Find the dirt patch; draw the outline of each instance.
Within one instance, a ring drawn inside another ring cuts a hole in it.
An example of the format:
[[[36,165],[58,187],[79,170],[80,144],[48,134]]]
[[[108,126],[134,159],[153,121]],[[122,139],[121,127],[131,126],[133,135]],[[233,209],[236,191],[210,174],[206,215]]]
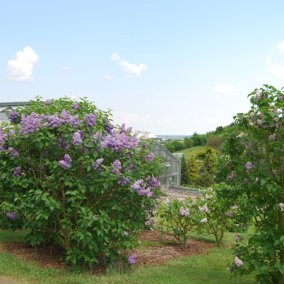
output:
[[[142,247],[133,251],[137,254],[137,264],[154,264],[158,265],[166,262],[172,259],[175,259],[183,256],[196,255],[204,253],[210,248],[214,247],[214,244],[195,240],[189,239],[186,248],[180,247],[172,236],[163,234],[157,231],[152,231],[148,230],[143,232],[139,237],[140,240],[145,241],[151,242],[152,245],[148,247]],[[156,241],[157,245],[154,245]]]
[[[210,248],[214,247],[214,244],[190,239],[188,242],[188,247],[183,248],[178,245],[172,236],[155,231],[146,230],[141,234],[139,236],[139,240],[146,243],[146,245],[138,248],[130,252],[137,254],[137,265],[149,264],[158,265],[166,262],[172,259],[175,259],[183,256],[196,255],[204,253]],[[1,246],[1,252],[5,252],[13,254],[22,260],[27,260],[35,262],[40,266],[47,268],[52,268],[56,269],[61,268],[68,268],[62,261],[64,254],[63,250],[57,247],[45,246],[47,247],[38,247],[34,248],[22,243],[3,243]],[[100,267],[98,267],[95,272],[100,274],[105,270]]]

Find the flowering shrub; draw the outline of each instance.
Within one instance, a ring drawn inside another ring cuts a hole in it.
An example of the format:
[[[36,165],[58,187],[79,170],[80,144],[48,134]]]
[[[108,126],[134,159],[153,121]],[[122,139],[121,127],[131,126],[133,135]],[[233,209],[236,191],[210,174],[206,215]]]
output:
[[[238,114],[235,118],[235,126],[234,131],[228,135],[224,148],[226,156],[223,172],[227,178],[227,182],[234,185],[234,190],[227,191],[227,199],[232,200],[241,197],[246,201],[240,204],[240,210],[253,217],[255,229],[247,244],[237,241],[235,249],[235,260],[230,269],[238,274],[249,273],[254,270],[260,283],[284,283],[284,213],[283,209],[284,195],[284,174],[283,170],[284,150],[283,146],[284,140],[283,116],[284,104],[284,92],[276,89],[273,86],[265,86],[252,92],[249,96],[252,104],[250,112],[243,114]]]
[[[229,186],[225,184],[217,184],[210,188],[201,190],[201,194],[197,197],[196,204],[198,209],[196,215],[197,225],[199,233],[207,234],[211,234],[213,235],[218,246],[220,247],[222,244],[224,232],[228,230],[240,230],[240,228],[246,228],[248,221],[239,209],[239,206],[233,203],[229,200],[223,197],[224,191],[231,190]]]
[[[114,127],[111,123],[110,113],[99,110],[96,106],[85,100],[76,101],[66,98],[56,100],[50,100],[43,102],[37,99],[24,108],[10,114],[11,123],[0,129],[0,187],[1,201],[0,208],[1,218],[11,222],[21,218],[28,233],[27,241],[32,245],[51,243],[61,246],[66,252],[66,261],[74,265],[93,265],[99,263],[108,263],[114,261],[122,252],[134,246],[136,233],[144,227],[150,213],[155,206],[159,183],[156,178],[159,174],[160,160],[151,153],[149,144],[142,141],[138,143],[136,137],[132,135],[131,129],[126,129],[124,125],[120,127]]]
[[[191,199],[186,199],[182,201],[175,199],[167,203],[162,203],[159,209],[158,214],[158,223],[161,228],[161,230],[165,230],[169,233],[171,233],[181,246],[186,247],[187,245],[188,233],[195,228],[196,221],[195,217],[196,207]]]

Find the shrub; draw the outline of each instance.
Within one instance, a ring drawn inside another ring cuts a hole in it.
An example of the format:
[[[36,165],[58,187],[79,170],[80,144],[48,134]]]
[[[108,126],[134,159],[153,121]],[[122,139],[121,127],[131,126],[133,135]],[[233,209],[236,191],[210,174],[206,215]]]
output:
[[[126,129],[124,125],[117,127],[112,126],[110,113],[99,110],[96,106],[86,100],[76,101],[66,98],[42,102],[39,98],[12,115],[11,123],[0,130],[0,187],[2,212],[8,205],[17,211],[17,218],[23,220],[25,229],[29,232],[27,240],[32,246],[49,243],[58,245],[66,251],[66,261],[74,265],[86,265],[91,266],[98,263],[111,263],[125,250],[134,247],[136,233],[144,227],[144,223],[155,205],[159,186],[158,176],[161,162],[150,150],[150,145],[144,141],[139,142],[132,134],[131,129]]]
[[[230,186],[224,184],[214,185],[213,188],[209,188],[201,190],[201,194],[197,197],[196,204],[198,208],[196,218],[198,221],[198,231],[202,234],[212,234],[214,237],[216,242],[219,247],[222,245],[223,241],[224,232],[228,230],[233,231],[247,228],[247,221],[244,217],[242,213],[239,209],[239,205],[231,202],[231,201],[223,197],[226,190],[231,190]],[[232,202],[236,202],[235,200]]]
[[[241,204],[241,210],[252,217],[254,221],[255,231],[246,244],[238,242],[235,249],[235,260],[230,269],[238,274],[243,274],[255,271],[257,279],[260,283],[284,283],[284,237],[284,204],[283,162],[284,152],[283,148],[284,138],[283,118],[284,100],[284,92],[266,84],[264,87],[255,90],[250,94],[251,108],[248,113],[242,114],[238,114],[235,118],[235,131],[228,136],[223,148],[227,157],[226,162],[226,166],[223,170],[228,182],[234,185],[234,190],[227,191],[227,200],[233,200],[241,197],[246,201]]]
[[[167,231],[165,232],[171,233],[181,246],[186,247],[187,245],[188,233],[195,228],[196,221],[195,218],[195,212],[196,210],[194,206],[194,202],[190,199],[186,199],[182,201],[175,199],[167,203],[162,203],[158,212],[158,216],[159,220],[158,223],[161,229]]]

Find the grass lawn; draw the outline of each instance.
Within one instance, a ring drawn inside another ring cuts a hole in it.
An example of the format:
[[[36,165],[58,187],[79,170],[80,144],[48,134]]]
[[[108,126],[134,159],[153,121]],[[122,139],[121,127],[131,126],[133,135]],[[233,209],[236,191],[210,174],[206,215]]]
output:
[[[134,283],[149,284],[154,283],[169,284],[190,283],[195,284],[199,283],[220,284],[232,283],[241,284],[250,284],[255,283],[252,276],[240,278],[230,278],[230,274],[226,270],[227,264],[231,262],[233,258],[230,249],[226,248],[214,248],[203,254],[184,257],[170,261],[165,264],[156,266],[154,265],[143,265],[135,267],[125,274],[120,274],[114,271],[108,271],[107,275],[95,276],[88,273],[77,274],[65,269],[49,269],[40,267],[33,262],[20,260],[16,257],[10,254],[4,253],[0,253],[0,276],[5,276],[16,280],[20,283],[65,283],[71,284],[76,283],[80,284],[97,283]],[[4,242],[22,241],[24,233],[18,232],[13,233],[5,231],[0,231],[0,240]],[[227,244],[232,241],[234,234],[227,233],[224,240]],[[213,240],[209,237],[208,241]]]
[[[194,156],[200,153],[206,152],[210,147],[206,146],[196,146],[194,147],[193,147],[181,150],[176,152],[177,153],[183,153],[186,160],[193,156]]]

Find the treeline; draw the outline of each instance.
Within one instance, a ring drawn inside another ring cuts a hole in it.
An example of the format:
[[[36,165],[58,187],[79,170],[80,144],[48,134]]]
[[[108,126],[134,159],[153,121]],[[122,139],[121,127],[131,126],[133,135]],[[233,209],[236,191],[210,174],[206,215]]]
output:
[[[206,145],[215,149],[219,149],[222,141],[222,135],[225,129],[224,127],[220,126],[218,127],[217,127],[215,131],[212,131],[205,134],[201,134],[195,133],[191,136],[190,137],[186,137],[182,140],[170,140],[166,141],[164,145],[165,145],[168,150],[173,153],[181,150],[197,146],[202,146]]]

